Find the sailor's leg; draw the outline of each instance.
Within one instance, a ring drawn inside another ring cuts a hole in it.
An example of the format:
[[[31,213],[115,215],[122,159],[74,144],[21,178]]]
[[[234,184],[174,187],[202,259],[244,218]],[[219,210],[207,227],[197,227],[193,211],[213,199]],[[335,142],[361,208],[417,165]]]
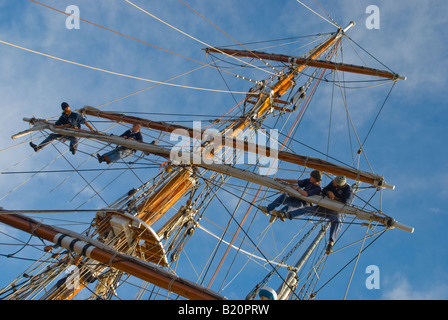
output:
[[[288,210],[287,217],[291,219],[293,219],[292,218],[304,215],[316,215],[318,216],[323,213],[322,212],[324,208],[317,206],[306,206],[308,207],[304,207],[297,209],[289,211]]]
[[[336,212],[333,212],[333,214],[327,216],[328,219],[331,223],[330,230],[329,241],[334,243],[336,241],[340,227],[341,223],[340,214]]]
[[[286,206],[280,211],[284,212],[288,212],[297,209],[302,208],[304,204],[303,203],[300,199],[293,197],[287,195],[287,194],[283,193],[276,199],[270,204],[266,207],[269,212],[281,205],[282,205]]]
[[[285,216],[291,219],[303,215],[310,215],[314,216],[323,217],[329,220],[331,224],[330,225],[329,241],[326,250],[327,255],[333,251],[333,246],[337,238],[341,223],[340,215],[338,212],[318,206],[313,206],[309,207],[306,207],[288,212]]]
[[[115,162],[120,159],[119,149],[114,149],[113,150],[104,154],[101,158],[107,162],[107,164],[110,164],[111,162]]]
[[[287,198],[287,195],[283,193],[278,197],[271,203],[266,207],[262,206],[258,206],[258,207],[264,214],[268,216],[270,215],[270,220],[269,218],[270,223],[274,222],[276,220],[278,211],[274,209],[283,204]],[[284,221],[284,217],[282,220]]]
[[[338,235],[338,233],[340,229],[341,221],[340,214],[336,211],[320,207],[319,214],[317,215],[327,218],[330,223],[330,228],[329,239],[328,244],[326,248],[326,254],[329,254],[333,252],[333,247]]]
[[[287,194],[283,193],[276,199],[270,204],[266,207],[259,206],[259,209],[267,215],[271,215],[270,219],[270,223],[274,222],[278,216],[283,222],[286,217],[290,218],[288,213],[293,210],[296,210],[303,207],[304,203],[299,199],[292,197],[288,196]],[[274,209],[281,205],[285,206],[279,211]]]
[[[270,212],[279,206],[284,204],[286,197],[287,199],[287,194],[283,193],[278,197],[271,203],[266,207],[269,212]]]
[[[283,204],[286,205],[280,211],[284,213],[286,213],[299,209],[304,208],[306,203],[299,199],[294,197],[288,196],[287,196]]]
[[[76,137],[68,136],[64,136],[64,138],[70,141],[70,146],[69,148],[73,155],[74,154],[75,154],[77,149],[78,141]]]
[[[63,136],[59,134],[50,134],[48,137],[39,144],[39,147],[43,148],[44,147],[51,143],[52,141],[61,139]]]
[[[60,134],[51,134],[46,138],[38,145],[36,145],[31,142],[30,141],[30,145],[36,152],[45,147],[53,141],[62,137]]]

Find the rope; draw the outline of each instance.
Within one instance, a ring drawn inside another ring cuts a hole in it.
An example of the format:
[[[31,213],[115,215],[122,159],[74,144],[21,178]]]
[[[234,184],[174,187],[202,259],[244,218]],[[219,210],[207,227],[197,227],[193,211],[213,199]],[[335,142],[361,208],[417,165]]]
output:
[[[160,47],[133,37],[111,29],[90,21],[75,16],[74,18],[105,30],[127,38],[155,48],[172,54],[180,57],[186,59],[193,61],[197,63],[202,64],[202,66],[191,70],[184,73],[171,78],[161,83],[157,83],[154,85],[145,88],[111,101],[98,106],[98,108],[111,103],[119,101],[152,88],[158,85],[163,84],[180,77],[200,69],[205,66],[215,68],[215,67],[209,64],[203,62],[177,53]],[[28,0],[30,1],[47,8],[66,15],[70,15],[63,11],[57,9],[48,5],[44,4],[34,0]],[[220,70],[235,76],[237,75],[226,70]]]
[[[366,230],[364,237],[357,256],[356,259],[356,261],[351,274],[349,281],[347,285],[346,291],[344,296],[344,300],[346,299],[351,282],[359,260],[359,258],[361,254],[363,246],[364,246],[365,240],[367,238],[367,234],[369,230],[369,226]],[[369,225],[370,227],[370,222]]]
[[[288,267],[290,266],[281,262],[276,262],[272,260],[267,260],[264,258],[254,254],[242,249],[235,246],[224,240],[211,232],[204,227],[200,225],[197,227],[202,230],[208,234],[212,236],[233,248],[234,249],[247,255],[252,258],[254,258],[280,267]]]
[[[324,8],[315,0],[314,1],[322,10],[323,11],[327,14],[328,18],[334,23],[334,25],[338,26],[338,24],[336,22]]]
[[[63,14],[77,19],[84,22],[103,29],[105,30],[116,34],[130,39],[141,43],[155,48],[172,54],[201,64],[202,64],[206,65],[202,62],[177,53],[157,46],[152,44],[127,35],[122,33],[103,26],[98,24],[79,17],[74,16],[63,11],[57,9],[48,5],[44,4],[34,0],[28,0],[30,1],[47,8]]]
[[[197,11],[183,1],[181,0],[179,0],[179,1],[194,12],[199,16],[217,29],[225,35],[227,36],[234,41],[240,46],[244,48],[246,50],[253,53],[252,51],[247,48],[233,37],[231,36],[216,25],[202,15]],[[273,74],[278,74],[278,70],[277,72],[274,68],[275,73]],[[263,62],[269,66],[269,64],[263,60]],[[255,53],[254,53],[255,55],[257,54]]]
[[[77,170],[72,164],[64,155],[68,150],[62,153],[53,143],[52,145],[60,154],[73,169],[84,181],[92,190],[106,205],[107,206],[108,204],[106,200],[102,197],[101,196],[91,184],[92,183],[89,183],[83,175],[79,172]]]
[[[370,134],[375,124],[379,117],[379,116],[383,109],[386,103],[389,98],[392,91],[396,83],[397,82],[393,82],[393,84],[388,93],[384,101],[373,122],[361,145],[361,149],[365,145],[366,141]]]
[[[320,17],[321,18],[325,21],[338,28],[339,28],[339,26],[333,22],[327,19],[309,7],[299,0],[295,0],[309,10],[313,13]]]
[[[27,179],[21,183],[19,184],[1,197],[0,200],[0,201],[23,185],[34,177],[37,173],[37,172],[35,173]],[[38,172],[44,169],[54,162],[55,161],[63,155],[61,154],[55,158],[48,163],[39,170],[38,171]]]
[[[236,223],[238,227],[238,231],[242,231],[248,239],[255,247],[263,257],[268,264],[269,264],[282,281],[286,280],[278,273],[277,268],[273,267],[270,261],[265,255],[257,246],[250,236],[248,235],[246,231],[242,226],[243,221],[242,220],[241,225],[229,211],[225,205],[219,197],[217,197],[218,200],[222,205],[225,210],[230,216],[230,220],[232,220]],[[203,177],[204,181],[207,182],[212,182],[210,181]],[[221,187],[221,189],[222,189],[232,194],[232,193],[228,191]],[[240,198],[242,201],[246,201],[247,203],[247,200]],[[210,286],[212,282],[210,282],[209,285]],[[235,236],[237,235],[236,233]]]
[[[0,39],[0,43],[22,50],[32,53],[44,56],[48,58],[75,65],[89,69],[106,73],[127,78],[158,84],[188,89],[205,91],[223,93],[230,93],[229,91],[225,90],[206,88],[169,83],[164,81],[159,81],[130,75],[116,72],[96,67],[91,66],[73,61],[61,58],[34,50],[30,49],[14,44],[1,40]],[[238,94],[242,94],[246,95],[248,92],[239,92],[235,91],[231,93]]]
[[[325,283],[317,290],[314,292],[314,296],[315,295],[329,283],[340,273],[352,262],[357,258],[359,254],[358,254],[354,257],[341,268]],[[361,254],[381,236],[389,229],[385,229],[370,243],[363,249],[362,248]]]
[[[128,0],[125,0],[125,1],[141,11],[169,27],[190,38],[209,48],[213,48],[217,50],[221,53],[227,56],[237,60],[245,64],[248,64],[245,61],[231,55],[229,55],[223,52],[211,45],[201,40],[200,40],[189,34],[170,24],[154,15],[140,7]],[[266,70],[253,65],[250,65],[253,67],[269,74],[273,75],[275,74]]]
[[[135,77],[110,71],[81,64],[71,61],[59,58],[39,52],[21,47],[16,45],[5,42],[0,40],[3,43],[17,48],[23,50],[33,53],[42,55],[47,57],[50,58],[69,63],[88,68],[95,70],[112,74],[116,75],[123,76],[146,81],[153,82],[156,84],[152,86],[141,90],[140,90],[135,93],[131,94],[119,99],[112,101],[112,102],[120,100],[153,87],[156,85],[164,84],[169,85],[193,89],[203,90],[219,92],[229,92],[229,91],[225,90],[215,90],[202,88],[183,86],[172,84],[170,84],[166,82],[162,82],[141,78]],[[196,41],[198,41],[205,44],[205,43],[197,39],[178,29],[170,25],[156,17],[148,13],[127,0],[125,1],[143,11],[152,16],[156,19],[173,28],[177,31],[191,38]],[[246,236],[254,245],[259,251],[258,246],[258,245],[254,243],[246,232],[234,217],[234,215],[229,212],[223,202],[219,197],[217,197],[218,199],[231,216],[230,220],[235,220],[236,224],[238,224],[239,228],[241,228],[245,234],[245,238]],[[268,260],[243,250],[241,248],[237,248],[231,244],[231,247],[237,249],[242,252],[259,259],[267,261],[270,264],[275,262]],[[149,45],[151,44],[149,44],[134,38],[125,35],[120,33],[98,25],[97,25],[93,23],[90,24],[95,25],[104,29],[118,34],[129,38]],[[297,0],[298,2],[306,7],[314,13],[316,14],[328,22],[332,24],[337,26],[336,24],[332,23],[331,22],[315,12],[308,7],[304,5],[301,1]],[[29,0],[31,1],[44,6],[63,13],[63,12],[45,5],[33,0]],[[359,253],[358,254],[357,259],[359,259],[359,256],[368,246],[365,249],[361,250],[364,244],[364,242],[366,238],[366,235],[363,240],[363,245],[362,245]],[[199,15],[214,26],[227,35],[227,34],[212,23],[210,21],[203,17],[198,13]],[[233,194],[221,186],[223,186],[222,182],[220,186],[218,186],[218,190],[223,190]],[[374,122],[375,125],[375,123],[386,101],[384,101],[383,105]],[[82,170],[75,169],[70,172],[77,172],[79,175],[79,172],[84,171]],[[174,77],[166,81],[170,81],[185,74],[184,72],[184,74]],[[192,70],[187,73],[192,72],[199,69],[203,67],[203,66],[200,67]],[[289,136],[285,141],[285,145],[288,142],[289,145]],[[247,201],[242,198],[239,198],[246,202],[252,204],[254,204],[248,201]],[[178,0],[181,1],[185,6],[190,7],[186,4],[182,1],[182,0]],[[210,180],[207,182],[211,183],[215,183],[216,182]],[[204,66],[212,66],[209,64],[204,64]],[[222,239],[223,237],[220,239],[225,243],[229,244]],[[387,100],[392,89],[391,90],[386,99]],[[370,135],[370,130],[366,137]],[[240,92],[231,92],[231,90],[230,93],[238,93]],[[86,181],[87,185],[90,186],[90,184]],[[113,258],[113,256],[110,261],[110,263],[112,262]],[[175,53],[165,50],[171,53],[175,54]],[[180,56],[189,59],[189,58],[179,55]],[[238,106],[240,104],[237,104],[234,108]],[[295,121],[294,126],[298,123],[296,122]],[[234,194],[237,198],[239,196],[235,194]],[[237,42],[237,41],[228,35],[231,38]],[[246,94],[246,92],[241,92],[241,93]],[[217,237],[218,236],[211,234],[215,237]],[[173,278],[172,281],[175,281],[175,278]],[[207,230],[203,229],[204,231],[208,232]],[[263,256],[265,255],[260,251]],[[277,263],[278,266],[281,263]],[[331,17],[329,18],[334,21]],[[82,20],[88,22],[88,21],[81,19]],[[190,59],[191,60],[195,61],[196,60]],[[345,103],[345,98],[344,100],[344,105]],[[373,124],[371,128],[372,130],[373,126]],[[201,225],[199,227],[202,229]],[[284,266],[288,266],[286,265],[281,265]],[[290,141],[294,141],[293,139]],[[169,286],[171,286],[171,282]],[[348,292],[348,288],[347,286],[347,290]],[[373,243],[376,239],[372,242]],[[341,83],[340,80],[339,83]],[[365,144],[365,139],[364,142]],[[0,173],[1,174],[4,172]],[[367,230],[366,233],[367,235]]]

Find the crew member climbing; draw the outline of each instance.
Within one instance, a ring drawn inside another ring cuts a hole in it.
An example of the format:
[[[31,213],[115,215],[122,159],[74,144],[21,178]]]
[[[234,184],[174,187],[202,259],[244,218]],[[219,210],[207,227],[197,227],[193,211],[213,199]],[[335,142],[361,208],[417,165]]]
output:
[[[62,102],[61,107],[63,111],[59,119],[55,122],[55,126],[58,126],[62,128],[72,128],[81,129],[81,124],[85,124],[93,133],[95,131],[90,124],[86,121],[84,117],[78,113],[72,112],[68,103],[66,102]],[[34,150],[36,152],[42,149],[48,145],[55,140],[59,140],[61,139],[70,141],[69,149],[73,155],[76,153],[78,142],[77,138],[72,136],[66,136],[59,134],[52,133],[38,145],[37,145],[30,141],[30,145]]]

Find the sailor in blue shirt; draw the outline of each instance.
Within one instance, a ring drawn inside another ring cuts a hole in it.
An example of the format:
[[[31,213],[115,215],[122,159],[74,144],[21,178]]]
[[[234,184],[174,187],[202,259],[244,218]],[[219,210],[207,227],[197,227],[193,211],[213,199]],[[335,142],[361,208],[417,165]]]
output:
[[[63,112],[59,119],[55,122],[55,126],[65,127],[72,128],[81,129],[81,124],[85,124],[91,131],[94,131],[90,124],[79,114],[71,111],[69,104],[66,101],[60,104]],[[50,144],[53,140],[65,139],[70,141],[70,151],[74,154],[76,153],[78,141],[76,137],[70,136],[64,136],[60,134],[50,134],[47,138],[42,141],[38,146],[30,141],[30,145],[34,150],[36,152]]]
[[[267,215],[271,215],[270,219],[270,223],[274,222],[278,216],[284,221],[284,216],[288,213],[295,210],[306,207],[310,206],[310,204],[303,200],[293,197],[287,195],[283,193],[271,203],[266,207],[259,206],[259,209]],[[293,184],[292,187],[304,196],[321,195],[321,188],[320,184],[322,177],[321,171],[315,170],[310,173],[310,178],[305,179],[301,180],[281,179],[276,179],[274,180],[287,182]],[[279,211],[274,210],[281,205],[285,206]],[[282,213],[282,215],[276,215],[276,213]]]
[[[280,217],[283,222],[286,217],[290,219],[304,215],[310,215],[327,218],[331,222],[330,228],[329,241],[326,250],[327,255],[333,251],[333,246],[336,240],[339,230],[341,222],[340,215],[338,212],[319,206],[312,206],[304,208],[298,209],[286,212],[273,211],[273,215]],[[335,179],[322,189],[322,194],[330,199],[338,201],[348,205],[353,201],[354,194],[351,186],[347,184],[345,176],[341,175],[335,177]]]
[[[104,161],[108,164],[115,162],[121,159],[127,158],[133,156],[137,150],[130,149],[122,146],[118,146],[113,150],[102,155],[97,154],[97,158],[100,163]],[[124,132],[120,137],[124,137],[125,139],[129,139],[138,141],[142,142],[143,138],[141,132],[141,124],[135,123],[131,129]]]
[[[340,175],[342,176],[338,176],[323,189],[322,192],[323,195],[328,197],[333,200],[336,200],[348,205],[353,201],[354,195],[351,186],[348,184],[346,182],[345,176]]]

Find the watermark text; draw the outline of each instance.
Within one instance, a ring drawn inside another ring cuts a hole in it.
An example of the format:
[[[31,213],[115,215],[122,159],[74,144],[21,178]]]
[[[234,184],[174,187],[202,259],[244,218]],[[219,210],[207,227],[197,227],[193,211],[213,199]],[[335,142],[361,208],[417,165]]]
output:
[[[177,142],[171,150],[170,155],[170,160],[176,164],[186,164],[190,163],[197,164],[239,164],[258,165],[260,175],[272,175],[276,173],[278,165],[278,130],[272,129],[268,131],[264,129],[247,129],[243,131],[239,131],[227,130],[224,134],[216,129],[210,129],[202,130],[201,121],[193,121],[193,138],[191,138],[188,132],[183,129],[177,129],[172,132],[169,140]]]
[[[365,22],[366,28],[370,30],[375,29],[380,29],[380,10],[378,6],[376,5],[368,5],[366,9],[365,14],[370,14],[367,18]]]
[[[74,5],[68,5],[65,12],[70,15],[66,18],[65,27],[70,30],[73,29],[80,29],[80,11],[78,6]]]
[[[371,290],[374,289],[380,289],[380,271],[378,266],[374,265],[368,265],[366,269],[366,274],[370,274],[366,279],[365,284],[367,289]]]

